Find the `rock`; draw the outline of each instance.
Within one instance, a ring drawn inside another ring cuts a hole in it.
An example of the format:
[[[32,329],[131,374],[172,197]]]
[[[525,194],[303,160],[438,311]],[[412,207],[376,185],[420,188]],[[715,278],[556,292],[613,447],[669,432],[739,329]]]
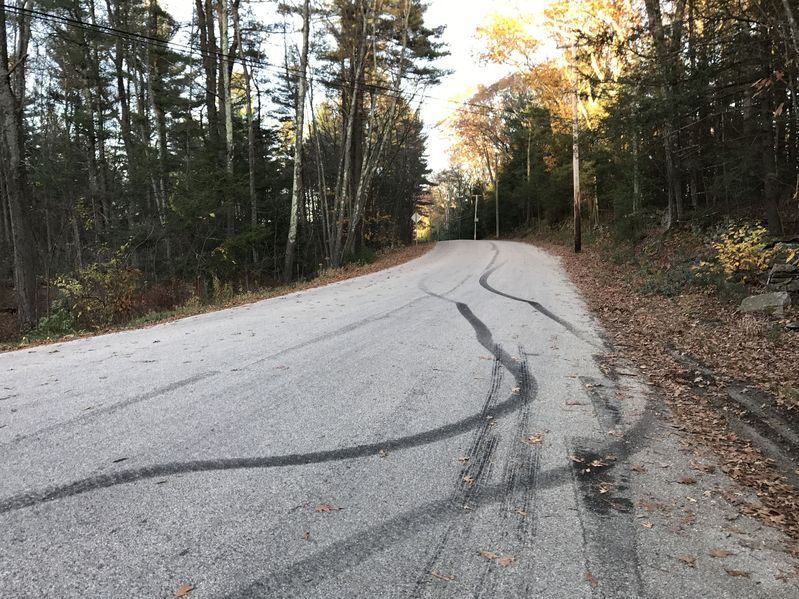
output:
[[[786,327],[789,330],[795,331],[799,331],[799,321],[792,321],[787,324]]]
[[[778,264],[773,266],[769,274],[768,281],[768,288],[776,291],[799,292],[799,267],[792,264]]]
[[[751,296],[744,299],[739,308],[741,312],[769,312],[782,315],[785,308],[791,306],[791,298],[789,293],[785,291],[781,291]]]

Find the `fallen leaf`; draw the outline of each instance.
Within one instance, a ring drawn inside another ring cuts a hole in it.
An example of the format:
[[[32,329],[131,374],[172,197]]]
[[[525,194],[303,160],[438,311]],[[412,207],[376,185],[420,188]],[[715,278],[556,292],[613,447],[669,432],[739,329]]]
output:
[[[496,560],[497,564],[502,567],[506,567],[510,565],[514,562],[515,562],[515,558],[511,556],[504,556]]]
[[[479,553],[480,556],[486,559],[490,560],[494,560],[498,558],[499,556],[497,553],[489,550],[481,550]]]
[[[650,521],[645,521],[641,523],[644,528],[650,529],[654,526],[653,525]]]
[[[310,533],[309,531],[305,531],[303,537],[304,540],[306,541],[310,541],[311,538]]]
[[[385,450],[381,449],[380,449],[378,453],[379,457],[384,458],[388,456],[388,454]]]
[[[688,465],[691,469],[702,472],[711,474],[715,472],[715,466],[709,465],[704,464],[696,462],[692,462]]]
[[[515,395],[519,395],[521,390],[520,387],[514,387],[512,390],[512,394]]]
[[[613,487],[610,483],[606,482],[602,482],[598,487],[598,490],[600,494],[606,494],[610,491],[611,491]]]
[[[315,507],[315,512],[320,513],[327,513],[339,510],[342,508],[337,508],[329,504],[320,504]]]
[[[451,582],[455,580],[455,578],[456,577],[447,575],[441,574],[435,571],[430,571],[430,575],[436,578],[447,582]]]
[[[586,571],[584,575],[585,580],[590,584],[593,589],[597,589],[598,583],[590,571]]]
[[[175,593],[175,597],[183,597],[190,593],[194,588],[192,584],[186,583],[178,588]]]
[[[734,553],[724,549],[714,549],[709,552],[709,556],[716,558],[724,558],[729,556],[736,555]]]
[[[690,567],[693,568],[695,567],[696,558],[691,556],[679,556],[678,559],[685,564]]]
[[[676,481],[680,484],[687,485],[692,485],[696,484],[697,481],[695,479],[685,476]]]
[[[539,432],[527,436],[523,441],[524,442],[531,445],[540,444],[543,440],[544,436],[544,432]]]
[[[523,517],[526,517],[528,514],[528,512],[521,508],[517,508],[514,512]]]
[[[469,475],[465,475],[464,477],[463,475],[463,481],[470,485],[470,486],[474,484],[475,480],[475,478]]]
[[[731,570],[725,569],[726,573],[730,576],[735,577],[744,577],[749,578],[752,574],[749,572],[737,570]]]

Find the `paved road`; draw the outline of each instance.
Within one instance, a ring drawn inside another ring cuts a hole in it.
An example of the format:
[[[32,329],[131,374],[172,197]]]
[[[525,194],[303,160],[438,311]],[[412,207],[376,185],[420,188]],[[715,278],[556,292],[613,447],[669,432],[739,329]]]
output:
[[[600,331],[554,258],[530,246],[510,243],[451,242],[404,266],[318,289],[150,328],[0,355],[0,597],[172,597],[184,583],[194,587],[189,597],[415,598],[608,597],[798,597],[797,587],[779,578],[793,567],[781,549],[781,535],[737,514],[725,498],[740,493],[723,475],[688,468],[692,461],[713,469],[710,457],[683,452],[678,436],[633,371],[600,368],[605,350]],[[721,548],[734,555],[712,558]],[[688,475],[697,483],[679,484]]]

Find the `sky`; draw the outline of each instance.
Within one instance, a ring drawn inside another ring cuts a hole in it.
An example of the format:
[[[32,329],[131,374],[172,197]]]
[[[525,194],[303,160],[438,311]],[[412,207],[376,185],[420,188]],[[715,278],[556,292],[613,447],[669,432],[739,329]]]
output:
[[[478,85],[491,83],[508,73],[508,68],[497,65],[485,65],[480,63],[476,56],[479,50],[475,36],[477,28],[493,12],[510,8],[510,3],[481,0],[432,0],[426,14],[426,24],[431,27],[447,25],[442,40],[447,44],[450,55],[438,62],[440,67],[454,72],[442,80],[440,85],[430,89],[430,97],[423,106],[421,112],[428,137],[428,164],[434,172],[448,167],[450,139],[444,119],[459,106],[451,100],[468,98]]]
[[[443,78],[441,84],[429,89],[421,111],[428,139],[427,148],[428,164],[434,172],[447,168],[449,161],[449,149],[451,142],[444,119],[458,107],[456,100],[468,98],[478,85],[492,83],[509,72],[507,67],[480,64],[476,56],[479,50],[475,34],[478,27],[492,12],[510,13],[520,9],[527,11],[541,9],[548,3],[544,0],[460,0],[428,0],[429,7],[426,14],[426,23],[429,27],[446,26],[442,39],[451,54],[435,63],[441,68],[453,71],[451,75]],[[162,0],[162,4],[175,17],[182,22],[188,23],[192,16],[191,8],[193,3],[186,0]],[[269,15],[273,9],[273,3],[264,3],[256,6],[256,14],[265,22],[275,19]],[[278,53],[282,63],[282,41],[274,36],[275,49],[267,54]]]

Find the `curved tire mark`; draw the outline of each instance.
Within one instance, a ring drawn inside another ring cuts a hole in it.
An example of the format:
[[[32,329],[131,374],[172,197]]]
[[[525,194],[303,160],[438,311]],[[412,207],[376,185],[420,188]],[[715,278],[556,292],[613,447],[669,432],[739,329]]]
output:
[[[418,447],[460,435],[485,424],[485,416],[480,412],[456,422],[434,429],[392,440],[318,452],[261,457],[227,458],[166,463],[85,478],[71,483],[13,496],[0,501],[0,514],[123,484],[184,473],[294,466],[298,466],[374,456],[383,451],[395,451]],[[466,304],[455,302],[460,313],[470,323],[480,344],[487,350],[519,381],[521,375],[520,368],[506,351],[494,344],[493,337],[487,326],[477,318]],[[514,412],[522,405],[522,397],[512,395],[491,411],[495,418]]]
[[[493,287],[488,283],[488,278],[503,265],[498,265],[488,270],[481,275],[479,282],[482,287],[491,293],[516,301],[530,305],[534,309],[543,315],[557,323],[581,340],[595,347],[601,347],[592,339],[586,335],[569,322],[559,317],[538,302],[514,296],[499,290]]]
[[[271,599],[303,596],[303,590],[316,587],[321,581],[356,566],[369,558],[374,554],[423,532],[434,525],[464,517],[465,511],[453,501],[452,495],[413,508],[346,538],[334,542],[280,571],[262,578],[225,596],[225,599],[242,597],[255,598],[262,597]],[[654,413],[648,406],[643,415],[626,434],[626,438],[613,441],[597,450],[603,455],[625,453],[625,459],[630,458],[643,448],[648,433],[655,421]],[[573,483],[573,469],[570,463],[529,476],[517,482],[521,486],[534,486],[541,491]],[[484,488],[472,507],[476,510],[484,506],[499,503],[505,497],[506,489],[503,482]]]

